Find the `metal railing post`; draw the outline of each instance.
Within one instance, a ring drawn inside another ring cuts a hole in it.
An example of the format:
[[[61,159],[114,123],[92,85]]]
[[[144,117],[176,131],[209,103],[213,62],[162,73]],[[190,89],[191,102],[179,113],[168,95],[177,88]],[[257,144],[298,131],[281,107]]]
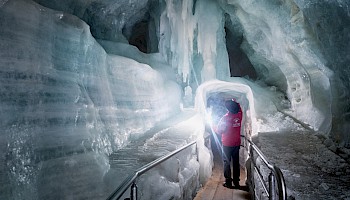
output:
[[[254,171],[256,171],[261,182],[264,190],[270,200],[275,200],[278,192],[278,200],[287,200],[287,194],[285,182],[283,174],[279,168],[269,163],[266,158],[253,142],[243,136],[247,142],[247,145],[249,145],[249,150],[249,154],[251,161],[251,165],[253,165],[254,170],[251,170],[251,175],[254,176]],[[199,160],[198,155],[199,154],[197,141],[193,141],[185,146],[151,162],[135,171],[135,174],[131,175],[123,181],[121,185],[108,197],[108,200],[119,199],[130,186],[130,192],[131,200],[137,200],[137,190],[136,179],[143,174],[149,170],[175,155],[196,143],[195,149],[196,147],[197,160]],[[257,165],[255,158],[255,153],[257,157],[259,157],[264,164],[271,170],[271,172],[268,177],[269,186],[269,190],[267,190],[266,182],[263,180],[263,176],[260,171]],[[255,182],[253,177],[251,182],[255,191]]]
[[[196,152],[197,159],[196,159],[199,163],[199,158],[198,145],[196,141],[195,149],[196,148],[195,152]]]
[[[276,189],[275,187],[274,176],[272,172],[271,171],[268,178],[269,182],[269,198],[270,200],[274,200],[276,199],[275,196],[275,189]]]
[[[129,187],[130,189],[131,200],[137,200],[137,186],[135,182],[139,176],[140,176],[156,166],[172,157],[178,153],[186,149],[195,144],[197,144],[197,141],[192,141],[186,145],[170,153],[151,162],[147,164],[135,171],[135,173],[126,178],[122,183],[107,199],[108,200],[113,200],[118,199],[125,193]],[[196,152],[198,155],[198,150],[196,145]]]
[[[131,200],[137,200],[137,186],[135,182],[134,181],[131,187],[130,196],[131,196]]]
[[[246,148],[250,150],[249,155],[251,160],[251,164],[252,164],[256,172],[264,190],[264,191],[268,197],[269,200],[286,200],[287,198],[286,184],[284,178],[283,174],[279,168],[277,166],[270,164],[259,148],[250,140],[248,139],[244,136],[242,136],[248,143],[250,148]],[[270,171],[270,173],[267,180],[269,185],[267,186],[263,175],[258,167],[258,163],[256,162],[255,161],[255,152],[258,160],[259,157],[261,160],[267,167]],[[253,190],[255,190],[255,179],[252,170],[252,177],[253,175],[251,182],[253,186]]]

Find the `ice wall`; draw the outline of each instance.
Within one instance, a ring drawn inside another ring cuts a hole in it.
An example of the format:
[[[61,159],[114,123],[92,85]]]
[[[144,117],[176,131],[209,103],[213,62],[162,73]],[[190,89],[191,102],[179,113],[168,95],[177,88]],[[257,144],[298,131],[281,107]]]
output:
[[[219,94],[223,98],[233,98],[240,103],[243,113],[243,124],[245,124],[242,130],[243,135],[253,136],[261,132],[279,132],[291,130],[304,130],[303,127],[287,115],[278,112],[279,109],[275,103],[281,101],[281,94],[273,90],[265,88],[243,78],[236,77],[226,81],[214,80],[203,83],[197,90],[195,101],[195,106],[198,112],[205,116],[211,113],[208,106],[208,97]]]
[[[239,21],[244,32],[245,40],[242,46],[262,79],[268,84],[276,86],[285,93],[291,104],[290,109],[284,111],[304,123],[314,130],[328,134],[331,130],[332,114],[331,106],[332,104],[332,87],[331,83],[334,73],[329,68],[323,54],[320,50],[320,46],[314,34],[311,33],[303,13],[293,1],[278,2],[272,1],[221,1],[223,7],[231,16],[232,21]]]
[[[218,76],[221,80],[229,75],[228,60],[224,39],[225,35],[223,27],[223,13],[217,2],[212,0],[186,1],[162,0],[121,0],[116,2],[108,0],[90,0],[86,1],[70,0],[63,1],[53,0],[34,0],[47,7],[75,15],[90,25],[91,31],[95,38],[114,42],[127,43],[133,28],[138,22],[143,21],[155,24],[156,37],[149,35],[149,42],[156,43],[151,46],[157,45],[160,53],[174,69],[179,76],[179,81],[194,88],[203,81],[210,80]]]
[[[315,1],[308,0],[260,1],[198,0],[194,1],[156,0],[123,0],[119,1],[107,0],[35,0],[42,5],[71,14],[77,17],[50,10],[26,0],[5,0],[0,2],[0,40],[1,85],[0,90],[1,147],[0,168],[0,194],[6,198],[14,194],[18,200],[25,195],[35,198],[48,198],[48,193],[37,191],[50,191],[55,188],[57,199],[63,195],[81,195],[71,190],[80,182],[91,182],[91,186],[85,186],[81,190],[103,184],[101,178],[108,168],[105,157],[112,149],[122,146],[130,134],[136,134],[144,131],[157,121],[168,116],[175,110],[182,92],[189,100],[200,84],[213,79],[228,80],[230,83],[215,83],[209,87],[210,91],[224,91],[242,97],[248,109],[254,105],[254,109],[250,110],[256,131],[280,130],[282,122],[291,123],[290,129],[299,127],[278,111],[288,114],[316,131],[327,133],[333,128],[331,136],[340,141],[349,142],[349,64],[349,3],[345,1]],[[253,65],[258,75],[258,81],[254,82],[229,79],[229,69],[225,38],[225,28],[240,32],[243,42],[241,47]],[[133,26],[141,20],[146,20],[148,15],[154,21],[156,33],[148,39],[158,47],[160,53],[149,55],[141,53],[126,43]],[[225,26],[224,13],[229,15],[232,26]],[[90,35],[89,27],[80,20],[87,22],[99,43]],[[101,187],[91,193],[98,195],[102,193]],[[181,91],[172,79],[180,83]],[[62,180],[70,176],[73,182]],[[85,176],[86,172],[95,176]]]
[[[135,23],[143,19],[148,11],[148,0],[120,0],[116,1],[110,0],[63,0],[65,1],[57,0],[33,0],[36,2],[46,7],[50,8],[74,15],[78,17],[90,25],[92,34],[95,38],[109,40],[111,41],[128,43],[127,39],[130,34]]]
[[[191,4],[184,4],[167,1],[165,12],[168,17],[161,18],[160,22],[165,28],[161,29],[161,36],[166,42],[159,44],[164,47],[160,49],[178,71],[180,75],[190,72],[188,81],[194,92],[198,83],[217,78],[225,81],[229,77],[226,50],[222,49],[226,44],[221,38],[225,36],[222,16],[225,12],[230,16],[232,24],[233,31],[240,32],[243,40],[241,47],[248,57],[258,74],[258,85],[264,84],[277,92],[275,96],[280,92],[284,93],[283,102],[276,102],[280,111],[289,115],[315,131],[326,134],[341,142],[348,143],[349,139],[347,132],[349,125],[349,94],[348,90],[349,82],[349,58],[346,53],[350,51],[347,42],[349,38],[349,5],[346,1],[328,2],[294,1],[212,1],[198,0]],[[188,6],[192,6],[192,16],[189,12]],[[177,62],[183,58],[187,62]],[[218,2],[222,9],[216,6]],[[178,29],[180,34],[174,34]],[[189,72],[188,66],[193,67]],[[183,28],[187,34],[183,34]],[[187,45],[185,49],[181,47]]]
[[[224,21],[223,13],[216,1],[207,0],[189,1],[181,1],[167,0],[165,8],[160,18],[160,32],[159,49],[165,58],[171,62],[172,66],[176,69],[178,74],[181,75],[181,81],[185,83],[185,86],[190,86],[194,92],[201,83],[210,80],[217,79],[224,79],[229,77],[228,57],[225,45]]]
[[[160,21],[161,29],[160,51],[172,62],[172,66],[178,69],[178,73],[184,75],[183,80],[189,79],[189,83],[194,92],[197,86],[190,83],[195,80],[197,84],[214,79],[229,80],[227,53],[223,48],[226,44],[224,39],[225,35],[224,28],[240,29],[231,31],[242,32],[243,42],[241,47],[247,55],[258,74],[259,80],[258,87],[262,81],[267,86],[275,86],[277,92],[281,91],[289,102],[278,103],[277,108],[284,113],[291,116],[313,130],[326,134],[330,133],[332,126],[332,113],[338,112],[331,109],[338,101],[334,102],[333,96],[337,94],[333,89],[338,87],[334,73],[331,69],[318,40],[310,30],[310,26],[296,3],[292,1],[280,2],[263,1],[259,2],[251,1],[210,1],[200,0],[192,4],[176,3],[166,0],[167,6]],[[230,16],[232,25],[224,27],[224,20],[223,16],[225,12]],[[192,5],[192,10],[188,9]]]
[[[27,0],[10,0],[0,4],[0,49],[0,123],[1,127],[0,142],[0,199],[60,199],[70,197],[74,199],[96,199],[105,196],[103,177],[109,167],[106,156],[114,149],[122,147],[130,135],[142,133],[158,121],[179,110],[180,90],[176,84],[149,66],[125,57],[114,55],[108,55],[90,34],[89,26],[75,16],[54,11]]]
[[[332,111],[333,117],[332,126],[332,137],[338,142],[350,146],[350,135],[348,131],[350,124],[350,94],[349,90],[350,84],[350,56],[349,58],[350,47],[349,43],[350,37],[350,2],[345,0],[333,1],[323,1],[313,2],[309,0],[295,0],[295,3],[303,14],[305,22],[310,26],[310,30],[314,35],[317,41],[320,45],[320,50],[323,54],[327,62],[327,66],[335,73],[331,80],[332,94]]]
[[[172,67],[178,76],[177,81],[181,84],[187,99],[191,99],[199,84],[205,81],[215,79],[226,80],[229,76],[228,61],[225,38],[225,28],[232,32],[239,33],[236,39],[243,41],[240,47],[254,66],[259,81],[269,86],[273,86],[282,91],[290,102],[290,107],[282,111],[306,124],[312,129],[327,134],[332,130],[331,136],[340,140],[350,140],[347,132],[349,121],[349,71],[348,42],[350,37],[348,33],[350,21],[348,1],[321,1],[299,0],[270,1],[266,0],[257,2],[253,1],[204,0],[188,1],[158,0],[120,1],[116,2],[107,0],[81,1],[68,0],[64,2],[60,1],[37,0],[41,4],[76,15],[90,24],[95,35],[101,39],[127,43],[127,38],[133,26],[140,20],[146,20],[145,16],[150,16],[152,22],[155,26],[156,35],[149,36],[149,42],[154,46],[158,46],[159,52]],[[224,15],[228,15],[232,24],[225,24]]]

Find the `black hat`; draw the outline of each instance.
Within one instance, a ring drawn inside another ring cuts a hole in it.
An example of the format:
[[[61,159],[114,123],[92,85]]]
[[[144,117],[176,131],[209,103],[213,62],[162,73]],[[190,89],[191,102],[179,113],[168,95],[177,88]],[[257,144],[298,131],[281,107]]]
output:
[[[230,100],[226,100],[225,103],[225,105],[228,111],[235,114],[239,112],[239,107],[238,103],[231,99]]]

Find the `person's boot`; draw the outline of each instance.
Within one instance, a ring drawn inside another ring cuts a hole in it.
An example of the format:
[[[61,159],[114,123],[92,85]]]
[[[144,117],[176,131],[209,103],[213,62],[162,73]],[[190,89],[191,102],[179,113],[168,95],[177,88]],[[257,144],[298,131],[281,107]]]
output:
[[[238,181],[234,181],[233,183],[234,187],[234,189],[240,189],[240,186]]]
[[[228,179],[226,179],[226,180],[223,184],[224,187],[232,189],[233,188],[232,183],[232,181]]]

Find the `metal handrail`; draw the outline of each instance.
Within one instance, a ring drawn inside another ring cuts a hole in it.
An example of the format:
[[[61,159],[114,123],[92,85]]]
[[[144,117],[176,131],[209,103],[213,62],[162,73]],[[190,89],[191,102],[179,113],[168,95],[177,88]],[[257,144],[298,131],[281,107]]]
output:
[[[197,144],[197,141],[194,141],[190,143],[168,154],[153,161],[138,169],[131,175],[125,179],[122,183],[107,199],[108,200],[112,200],[121,198],[128,188],[131,187],[131,200],[137,199],[137,187],[135,182],[137,178],[149,170],[163,162],[180,152],[195,144]]]
[[[260,182],[261,182],[266,193],[271,200],[275,199],[273,193],[276,189],[274,182],[275,179],[277,183],[278,200],[286,200],[287,198],[286,186],[285,182],[284,177],[280,169],[276,166],[270,164],[264,155],[260,150],[252,141],[245,137],[246,136],[241,135],[250,145],[250,150],[249,154],[252,154],[253,150],[257,153],[264,163],[272,172],[269,176],[269,191],[263,180],[263,176],[260,171],[256,164],[253,160],[253,155],[250,155],[254,168],[257,172],[259,177]],[[133,200],[137,199],[137,190],[136,179],[149,170],[167,160],[178,153],[197,143],[197,141],[194,141],[168,154],[153,161],[138,169],[132,174],[125,179],[121,184],[107,199],[108,200],[120,199],[127,190],[127,189],[131,187],[130,196],[132,197],[129,199]],[[209,137],[204,138],[208,139]]]
[[[287,194],[285,180],[283,174],[280,169],[276,166],[269,163],[265,156],[255,144],[250,140],[243,135],[241,135],[250,145],[250,149],[249,153],[252,160],[253,166],[254,164],[254,169],[257,173],[260,181],[261,182],[266,193],[269,199],[272,200],[276,199],[274,193],[277,189],[278,194],[278,200],[286,200],[287,198]],[[257,165],[254,161],[254,157],[252,154],[253,150],[256,152],[261,159],[271,172],[268,178],[269,184],[269,191],[267,188],[265,181],[263,180],[263,176],[260,171]],[[277,184],[277,188],[276,187],[274,183],[275,183],[274,180],[276,180]]]

